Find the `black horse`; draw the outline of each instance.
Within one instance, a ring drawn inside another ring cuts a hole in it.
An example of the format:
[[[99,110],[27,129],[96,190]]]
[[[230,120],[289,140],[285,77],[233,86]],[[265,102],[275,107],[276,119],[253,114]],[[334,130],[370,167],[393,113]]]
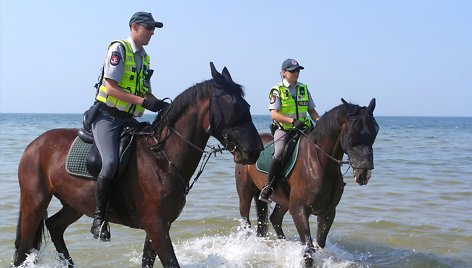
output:
[[[153,267],[156,255],[165,267],[179,267],[169,233],[169,229],[183,209],[189,187],[189,181],[199,163],[210,135],[219,140],[234,156],[234,162],[242,164],[250,164],[256,161],[262,148],[262,143],[251,117],[248,103],[243,98],[244,94],[240,85],[236,84],[225,67],[220,75],[211,62],[212,79],[195,85],[176,97],[168,113],[159,124],[153,123],[153,130],[136,138],[136,148],[131,154],[127,168],[121,176],[115,179],[110,199],[110,221],[119,224],[142,229],[146,232],[143,254],[143,267]],[[15,244],[14,265],[20,265],[33,248],[40,250],[44,225],[48,229],[56,249],[69,263],[70,268],[74,265],[63,238],[63,234],[67,227],[79,219],[82,215],[93,216],[95,205],[95,194],[96,182],[69,175],[65,168],[67,152],[77,135],[77,129],[54,129],[44,133],[27,146],[20,161],[18,173],[21,197],[20,202],[20,213]],[[47,218],[47,208],[53,196],[60,200],[63,208],[51,217]]]

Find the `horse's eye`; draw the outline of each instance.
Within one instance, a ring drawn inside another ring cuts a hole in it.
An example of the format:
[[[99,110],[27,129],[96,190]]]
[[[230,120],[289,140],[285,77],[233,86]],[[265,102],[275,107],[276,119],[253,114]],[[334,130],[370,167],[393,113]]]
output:
[[[357,132],[361,130],[362,128],[362,120],[358,119],[359,118],[354,118],[353,120],[352,118],[351,125],[353,132]]]

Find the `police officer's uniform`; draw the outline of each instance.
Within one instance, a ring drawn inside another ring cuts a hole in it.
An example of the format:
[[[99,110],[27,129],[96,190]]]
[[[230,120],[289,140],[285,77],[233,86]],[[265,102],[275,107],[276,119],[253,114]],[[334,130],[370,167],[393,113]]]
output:
[[[274,153],[273,158],[282,161],[283,152],[286,145],[288,141],[289,136],[288,136],[286,131],[279,127],[275,130],[274,135]],[[269,110],[276,110],[281,111],[281,101],[278,90],[272,90],[272,95],[270,99]],[[284,87],[289,89],[290,94],[292,98],[296,99],[297,87],[300,83],[297,82],[297,85],[293,86],[290,85],[287,80],[283,79],[282,84]],[[309,101],[308,104],[308,110],[314,109],[316,106],[309,92],[307,92]]]
[[[119,157],[118,152],[119,148],[120,136],[123,127],[132,123],[137,122],[130,113],[119,111],[115,108],[109,108],[105,105],[101,105],[100,112],[92,125],[92,129],[95,143],[99,151],[102,158],[102,168],[99,174],[100,177],[111,179],[114,177],[119,163]],[[124,71],[124,57],[126,54],[124,47],[118,42],[114,42],[109,48],[107,52],[104,65],[103,80],[106,78],[116,81],[121,81]],[[137,69],[136,73],[139,73],[142,66],[142,58],[147,55],[145,49],[138,50],[132,39],[127,39],[133,50],[133,54]]]
[[[127,40],[118,40],[111,43],[107,51],[101,82],[97,87],[96,101],[99,108],[98,113],[92,124],[92,130],[95,143],[100,153],[102,161],[102,167],[97,179],[96,194],[96,207],[91,231],[94,237],[104,241],[109,241],[111,236],[108,229],[107,220],[105,216],[109,190],[111,181],[116,175],[119,163],[119,147],[120,137],[123,127],[138,122],[133,116],[141,116],[146,109],[156,112],[163,107],[163,101],[151,96],[150,79],[152,72],[149,67],[149,57],[143,47],[140,51],[130,36]],[[124,92],[142,97],[146,95],[151,97],[144,99],[142,105],[133,104],[108,95],[105,85],[105,79],[115,80]],[[163,24],[154,20],[150,12],[136,12],[129,21],[129,26],[132,27],[133,23],[139,24],[146,28],[153,27],[162,28]]]
[[[287,117],[293,118],[293,123],[289,124],[273,121],[278,126],[274,133],[274,155],[269,167],[267,185],[260,191],[259,200],[266,202],[270,202],[269,198],[272,194],[278,176],[282,169],[283,153],[286,145],[289,141],[290,137],[287,133],[296,127],[294,123],[298,123],[297,128],[302,127],[307,127],[311,126],[310,116],[307,115],[308,111],[314,109],[315,105],[313,101],[306,85],[298,82],[293,86],[284,78],[282,83],[272,88],[269,97],[270,99],[269,110],[276,110],[281,114]],[[282,63],[282,71],[294,71],[304,69],[296,60],[288,59]]]

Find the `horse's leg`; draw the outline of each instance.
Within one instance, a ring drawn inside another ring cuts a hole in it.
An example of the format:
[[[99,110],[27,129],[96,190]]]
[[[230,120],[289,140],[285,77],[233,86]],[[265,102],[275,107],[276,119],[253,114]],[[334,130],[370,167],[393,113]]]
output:
[[[250,213],[251,201],[254,196],[254,189],[258,190],[256,188],[248,174],[247,168],[243,165],[237,164],[235,168],[236,187],[239,199],[239,205],[240,215],[243,221],[244,228],[250,228],[251,224],[249,214]]]
[[[305,207],[301,205],[297,206],[291,203],[289,209],[300,237],[302,244],[307,246],[304,253],[305,267],[313,267],[313,256],[312,256],[315,252],[315,250],[310,232],[309,224],[308,220],[309,218],[309,214],[307,214]]]
[[[144,244],[142,259],[142,267],[145,268],[151,268],[153,267],[155,262],[156,256],[157,255],[152,246],[152,244],[147,235],[146,236]]]
[[[328,233],[331,227],[335,217],[335,213],[336,211],[337,210],[333,209],[326,213],[318,215],[317,218],[317,223],[318,221],[317,228],[317,243],[319,247],[324,248],[326,244],[326,241]]]
[[[257,235],[261,237],[263,237],[267,236],[268,230],[268,203],[260,200],[259,201],[258,196],[257,194],[254,198],[256,204],[257,216],[258,221],[257,222]]]
[[[159,257],[161,262],[164,267],[180,267],[178,263],[170,237],[169,231],[171,224],[162,218],[159,218],[154,220],[149,226],[145,226],[145,230],[147,234],[148,239],[151,243],[153,248]],[[152,217],[154,218],[154,214]]]
[[[270,217],[270,220],[276,232],[279,239],[285,239],[285,237],[284,233],[282,229],[282,223],[284,216],[288,210],[288,208],[286,208],[282,207],[278,204],[277,203]]]
[[[25,261],[28,253],[30,253],[32,248],[40,250],[44,228],[44,222],[47,217],[47,208],[52,196],[46,190],[42,191],[43,187],[39,186],[35,189],[21,189],[20,206],[20,213],[17,227],[17,231],[15,245],[16,248],[14,256],[14,265],[18,266]]]
[[[73,267],[74,265],[73,261],[66,246],[63,236],[65,231],[67,227],[78,220],[83,214],[79,212],[67,205],[64,205],[62,209],[58,212],[46,220],[46,225],[48,229],[51,236],[51,239],[55,247],[57,252],[62,255],[61,257],[68,262],[68,267]]]
[[[239,196],[239,205],[240,215],[243,222],[244,228],[249,228],[251,227],[251,223],[249,217],[251,202],[251,197],[247,192],[241,193],[240,194],[238,190]]]

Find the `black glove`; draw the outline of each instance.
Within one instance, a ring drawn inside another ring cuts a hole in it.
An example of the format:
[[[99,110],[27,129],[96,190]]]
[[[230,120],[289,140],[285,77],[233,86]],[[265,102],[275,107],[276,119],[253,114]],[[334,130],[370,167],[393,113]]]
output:
[[[292,124],[294,127],[295,128],[300,130],[304,129],[305,125],[305,123],[299,120],[295,119],[294,119],[292,123]]]
[[[158,99],[154,97],[148,97],[150,98],[145,98],[142,105],[145,109],[155,112],[156,112],[162,109],[163,107],[164,101]]]

